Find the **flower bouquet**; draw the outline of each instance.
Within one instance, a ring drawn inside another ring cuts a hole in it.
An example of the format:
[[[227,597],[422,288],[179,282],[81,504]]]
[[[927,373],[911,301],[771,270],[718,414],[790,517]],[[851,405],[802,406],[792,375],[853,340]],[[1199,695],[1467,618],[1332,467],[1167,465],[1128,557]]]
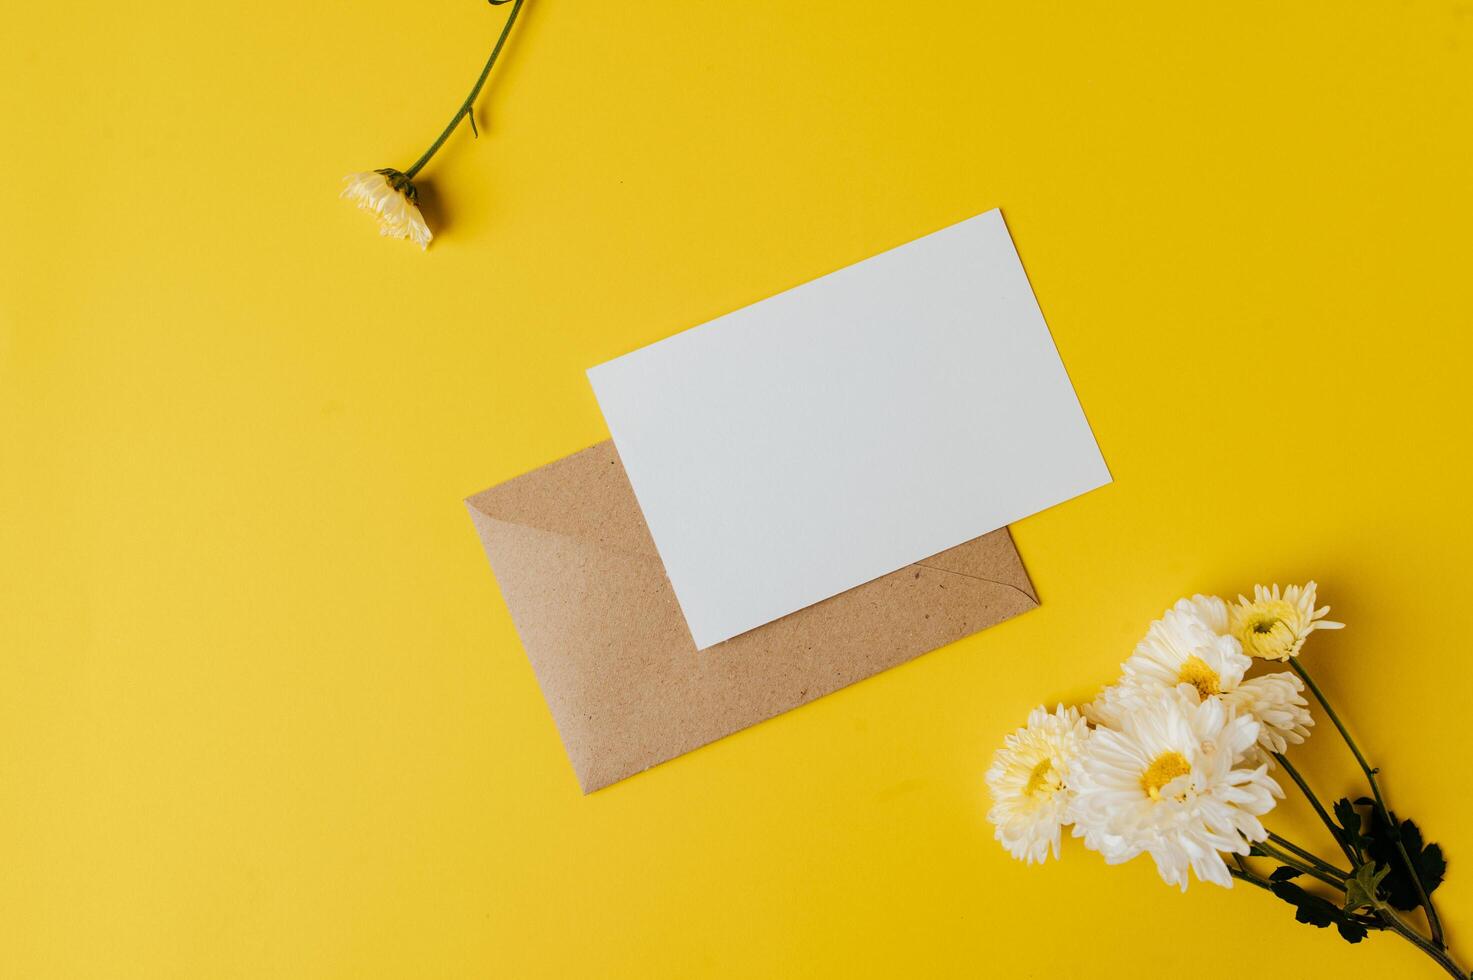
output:
[[[1014,857],[1031,863],[1059,857],[1063,827],[1114,865],[1148,853],[1164,881],[1186,890],[1190,875],[1228,888],[1242,880],[1295,906],[1297,920],[1323,929],[1333,925],[1344,940],[1357,944],[1373,931],[1391,931],[1415,945],[1453,976],[1468,979],[1448,949],[1432,897],[1447,867],[1439,845],[1425,842],[1413,820],[1399,820],[1388,807],[1373,769],[1298,657],[1310,633],[1344,625],[1324,619],[1329,607],[1316,608],[1316,585],[1301,587],[1256,587],[1253,600],[1240,596],[1235,605],[1202,594],[1181,600],[1153,623],[1123,667],[1123,676],[1085,707],[1035,708],[1024,727],[1007,736],[986,776],[996,837]],[[1314,722],[1304,692],[1309,689],[1364,771],[1369,796],[1339,799],[1327,810],[1286,754],[1305,740]],[[1340,852],[1327,859],[1267,829],[1262,820],[1284,796],[1284,776],[1303,793]],[[1255,659],[1285,664],[1290,669],[1247,677]],[[1425,918],[1425,936],[1410,919],[1418,909]]]

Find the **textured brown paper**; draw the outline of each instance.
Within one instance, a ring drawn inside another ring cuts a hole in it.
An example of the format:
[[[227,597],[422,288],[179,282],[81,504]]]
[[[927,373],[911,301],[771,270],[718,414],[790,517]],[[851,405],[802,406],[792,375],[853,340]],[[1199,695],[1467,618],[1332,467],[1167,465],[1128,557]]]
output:
[[[585,794],[1037,606],[1037,597],[1005,527],[709,648],[697,652],[612,442],[607,441],[468,498],[469,510]]]

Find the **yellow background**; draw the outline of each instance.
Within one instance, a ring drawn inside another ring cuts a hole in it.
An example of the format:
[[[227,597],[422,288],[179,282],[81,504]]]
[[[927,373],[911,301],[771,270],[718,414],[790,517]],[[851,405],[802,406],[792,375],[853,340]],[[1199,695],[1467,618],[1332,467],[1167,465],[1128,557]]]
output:
[[[1149,620],[1179,594],[1315,577],[1349,630],[1313,640],[1308,661],[1353,720],[1397,805],[1446,845],[1453,867],[1440,901],[1463,956],[1473,959],[1473,826],[1467,818],[1469,493],[1470,246],[1473,242],[1473,3],[1165,3],[531,2],[480,110],[481,140],[462,128],[425,172],[431,251],[378,238],[369,218],[335,197],[343,173],[411,162],[463,97],[507,10],[476,3],[65,3],[11,11],[0,83],[5,169],[0,294],[0,975],[7,977],[1089,977],[1438,975],[1394,936],[1350,947],[1253,889],[1170,891],[1144,861],[1113,869],[1071,843],[1062,863],[1028,869],[1004,856],[985,822],[981,777],[996,743],[1036,702],[1083,699],[1109,679]],[[584,368],[992,206],[1002,207],[1116,483],[1015,527],[1043,608],[585,799],[579,793],[460,498],[606,437]],[[1325,727],[1299,755],[1328,795],[1359,791],[1347,755]],[[1330,845],[1295,800],[1272,823],[1320,849]]]

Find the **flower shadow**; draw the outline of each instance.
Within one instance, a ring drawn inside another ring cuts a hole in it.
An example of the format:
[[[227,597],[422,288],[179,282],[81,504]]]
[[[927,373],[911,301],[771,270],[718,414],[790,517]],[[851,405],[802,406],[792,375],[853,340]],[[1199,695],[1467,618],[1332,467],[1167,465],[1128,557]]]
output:
[[[433,178],[419,178],[414,181],[417,198],[417,205],[436,240],[452,226],[449,210],[445,208],[442,198],[437,189]],[[432,239],[431,248],[435,244]]]

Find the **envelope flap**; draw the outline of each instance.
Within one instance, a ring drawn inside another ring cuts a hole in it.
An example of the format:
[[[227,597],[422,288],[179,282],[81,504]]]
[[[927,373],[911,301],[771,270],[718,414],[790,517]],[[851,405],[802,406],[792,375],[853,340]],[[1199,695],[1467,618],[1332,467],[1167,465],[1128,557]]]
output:
[[[1038,597],[1015,546],[1009,529],[1003,528],[915,563],[916,566],[944,571],[956,575],[990,582],[1016,590],[1036,605]]]
[[[612,441],[608,440],[467,498],[468,508],[494,520],[560,534],[624,553],[658,559],[658,554]]]

